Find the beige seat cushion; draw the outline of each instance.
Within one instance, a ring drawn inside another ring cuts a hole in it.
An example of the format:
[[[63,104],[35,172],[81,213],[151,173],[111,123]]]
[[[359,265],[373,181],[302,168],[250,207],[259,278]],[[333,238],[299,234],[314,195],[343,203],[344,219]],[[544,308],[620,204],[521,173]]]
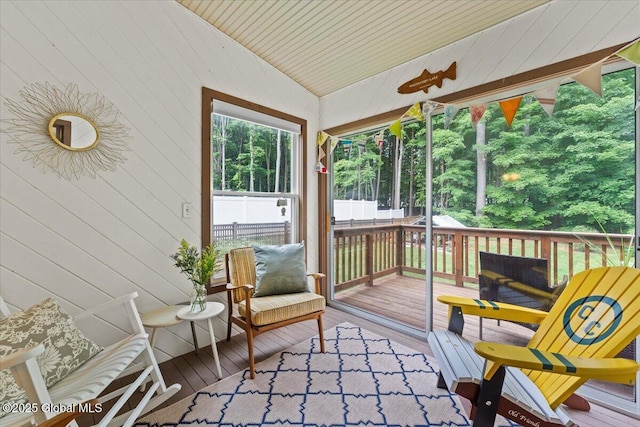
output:
[[[323,296],[312,293],[295,293],[291,294],[279,295],[251,298],[251,323],[256,326],[260,326],[274,323],[308,314],[315,312],[324,310],[326,302]],[[244,300],[238,304],[238,311],[242,317],[246,317],[246,305]]]

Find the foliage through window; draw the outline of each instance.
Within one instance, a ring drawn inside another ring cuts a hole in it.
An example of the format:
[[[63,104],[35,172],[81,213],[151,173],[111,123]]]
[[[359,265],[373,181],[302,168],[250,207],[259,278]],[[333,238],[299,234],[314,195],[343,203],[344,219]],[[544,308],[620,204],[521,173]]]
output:
[[[559,90],[553,115],[549,117],[532,95],[525,96],[512,124],[508,127],[498,103],[491,103],[477,129],[472,128],[468,109],[460,110],[446,130],[443,115],[433,116],[433,214],[448,214],[468,226],[509,229],[606,232],[615,233],[634,233],[635,158],[635,71],[631,68],[602,76],[603,96],[599,97],[578,83],[565,84]],[[380,149],[372,138],[379,130],[349,136],[350,144],[341,144],[335,149],[333,160],[334,195],[336,199],[377,200],[379,209],[402,208],[407,216],[422,214],[425,203],[425,123],[410,122],[403,125],[402,141],[398,141],[387,130]],[[478,171],[485,167],[486,184],[478,180]]]
[[[223,190],[256,192],[289,193],[291,189],[292,133],[290,132],[218,114],[213,114],[213,127],[212,168],[213,190]]]

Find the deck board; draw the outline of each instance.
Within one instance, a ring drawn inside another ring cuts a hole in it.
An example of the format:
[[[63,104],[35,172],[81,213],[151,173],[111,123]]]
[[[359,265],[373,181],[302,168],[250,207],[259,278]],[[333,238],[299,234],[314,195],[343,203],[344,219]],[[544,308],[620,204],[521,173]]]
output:
[[[373,286],[363,286],[354,287],[336,294],[335,300],[411,326],[419,330],[425,331],[425,308],[426,304],[424,280],[405,276],[386,276],[375,281]],[[533,334],[532,330],[510,322],[500,322],[500,327],[495,320],[483,320],[483,340],[496,341],[517,345],[525,345]],[[447,306],[438,302],[435,298],[446,294],[478,299],[478,289],[463,287],[458,287],[440,282],[434,282],[433,325],[434,329],[447,329]],[[465,320],[464,337],[474,342],[479,340],[479,319],[474,317],[467,317]]]

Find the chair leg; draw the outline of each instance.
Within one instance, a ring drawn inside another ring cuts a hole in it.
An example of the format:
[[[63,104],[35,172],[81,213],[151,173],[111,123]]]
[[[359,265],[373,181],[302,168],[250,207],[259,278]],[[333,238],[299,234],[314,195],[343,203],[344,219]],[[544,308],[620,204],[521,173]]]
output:
[[[501,395],[502,388],[506,372],[505,366],[501,366],[490,380],[483,379],[480,386],[479,394],[477,399],[475,417],[473,423],[473,427],[490,427],[494,426],[496,416]]]
[[[248,349],[248,353],[250,372],[250,378],[253,379],[255,378],[255,368],[254,355],[253,340],[253,336],[252,332],[249,328],[248,330],[246,330]]]
[[[323,330],[323,325],[322,316],[320,315],[317,320],[319,333],[320,347],[322,353],[326,352],[325,351],[325,346]]]
[[[227,303],[228,301],[227,308],[228,313],[227,324],[227,341],[230,341],[231,336],[232,324],[233,306],[233,302],[230,294],[228,291],[227,298]]]
[[[440,372],[438,377],[437,386],[439,389],[448,390],[448,388],[445,380],[441,372]]]

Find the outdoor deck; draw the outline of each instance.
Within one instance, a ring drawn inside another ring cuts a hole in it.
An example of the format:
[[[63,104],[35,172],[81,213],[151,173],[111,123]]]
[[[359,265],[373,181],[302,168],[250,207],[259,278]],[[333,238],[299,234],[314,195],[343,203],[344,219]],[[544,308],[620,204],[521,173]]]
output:
[[[343,290],[336,294],[337,301],[410,326],[421,331],[425,331],[425,280],[406,276],[391,275],[375,279],[372,286],[360,285]],[[499,322],[487,318],[483,323],[483,340],[499,342],[522,346],[526,344],[535,332],[525,327],[508,321]],[[441,295],[452,295],[477,299],[479,290],[472,287],[461,287],[441,282],[433,281],[433,329],[446,329],[448,325],[448,307],[444,304],[438,302],[437,297]],[[608,392],[629,399],[633,399],[633,389],[628,386],[612,383],[598,382],[597,387]],[[479,318],[466,315],[463,334],[469,341],[478,342],[480,325]]]
[[[336,293],[336,300],[341,302],[408,325],[422,331],[425,331],[425,280],[406,276],[389,275],[375,280],[373,286],[360,285]],[[533,334],[531,330],[519,325],[509,322],[501,322],[500,327],[495,320],[484,320],[483,325],[483,339],[509,343],[516,345],[525,345]],[[434,290],[433,315],[434,329],[447,329],[447,306],[438,302],[436,298],[441,295],[453,295],[472,298],[478,298],[478,290],[471,287],[459,287],[441,282],[434,281]],[[465,321],[464,333],[465,337],[473,341],[477,341],[479,336],[479,319],[474,317],[467,317]]]

